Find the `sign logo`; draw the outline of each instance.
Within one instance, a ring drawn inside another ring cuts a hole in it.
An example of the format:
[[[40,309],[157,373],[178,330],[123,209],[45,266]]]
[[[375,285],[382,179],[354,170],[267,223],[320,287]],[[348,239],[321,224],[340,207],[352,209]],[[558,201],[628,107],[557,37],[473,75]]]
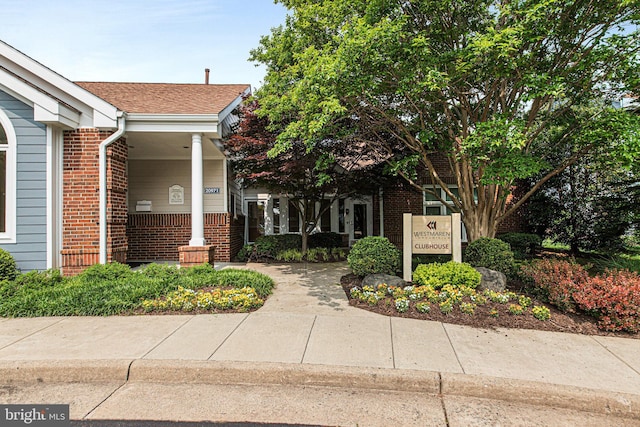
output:
[[[28,426],[51,427],[70,427],[69,410],[69,405],[64,405],[58,404],[56,405],[0,405],[0,425],[8,427],[13,426]]]
[[[436,227],[437,222],[435,221],[431,221],[426,224],[426,228],[429,230],[434,230],[438,229]]]

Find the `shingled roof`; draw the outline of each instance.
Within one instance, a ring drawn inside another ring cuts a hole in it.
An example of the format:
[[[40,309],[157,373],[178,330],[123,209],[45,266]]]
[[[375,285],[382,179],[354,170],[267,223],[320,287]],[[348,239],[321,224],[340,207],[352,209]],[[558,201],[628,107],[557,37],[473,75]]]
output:
[[[238,84],[183,84],[149,83],[92,82],[75,82],[80,86],[113,105],[119,109],[128,113],[155,114],[218,114],[249,89],[250,85]]]

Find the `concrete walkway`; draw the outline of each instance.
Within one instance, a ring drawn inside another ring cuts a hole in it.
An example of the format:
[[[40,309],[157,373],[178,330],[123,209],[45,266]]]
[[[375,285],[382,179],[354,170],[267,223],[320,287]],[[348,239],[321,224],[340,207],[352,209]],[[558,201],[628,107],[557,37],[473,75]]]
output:
[[[327,425],[494,425],[493,421],[512,417],[557,425],[560,419],[568,424],[596,425],[614,419],[622,425],[640,425],[640,340],[524,330],[485,330],[443,323],[382,316],[350,307],[338,281],[349,269],[343,264],[239,264],[274,277],[278,287],[260,310],[249,314],[31,318],[0,319],[0,403],[70,403],[72,419],[144,419],[148,420],[292,422]]]

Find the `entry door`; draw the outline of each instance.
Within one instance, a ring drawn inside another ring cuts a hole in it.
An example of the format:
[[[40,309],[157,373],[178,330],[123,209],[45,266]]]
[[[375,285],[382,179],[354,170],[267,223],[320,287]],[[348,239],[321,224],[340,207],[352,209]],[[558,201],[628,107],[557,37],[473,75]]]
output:
[[[367,204],[354,204],[353,207],[354,214],[353,221],[353,238],[357,240],[367,236],[368,221],[367,220]]]
[[[264,235],[265,229],[265,204],[261,201],[247,201],[248,225],[248,230],[247,239],[249,243],[255,242],[258,237]]]

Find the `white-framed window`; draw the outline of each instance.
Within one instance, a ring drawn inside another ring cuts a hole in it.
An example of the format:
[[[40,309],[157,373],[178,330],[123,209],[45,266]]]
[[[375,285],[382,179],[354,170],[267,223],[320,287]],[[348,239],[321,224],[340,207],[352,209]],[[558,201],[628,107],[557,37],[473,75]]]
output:
[[[451,215],[454,204],[450,196],[439,186],[434,187],[428,186],[423,193],[423,215]],[[461,223],[462,228],[461,239],[462,242],[468,242],[466,229],[463,223]],[[457,197],[459,197],[458,187],[454,186],[448,186],[449,190]],[[439,192],[440,198],[447,202],[447,204],[443,204],[441,200],[436,197],[433,193],[426,190],[437,192]],[[477,195],[475,197],[477,201]]]
[[[4,111],[0,108],[0,243],[15,243],[16,239],[16,146],[17,141],[14,129],[8,117]]]

